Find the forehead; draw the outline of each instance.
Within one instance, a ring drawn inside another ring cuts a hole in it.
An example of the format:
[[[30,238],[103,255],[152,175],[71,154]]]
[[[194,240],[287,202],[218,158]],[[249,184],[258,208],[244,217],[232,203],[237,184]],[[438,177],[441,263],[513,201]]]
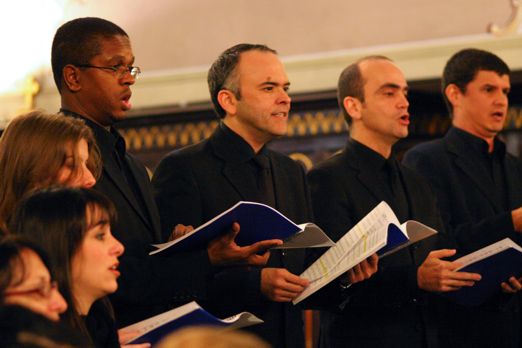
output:
[[[282,63],[276,55],[270,52],[266,52],[255,50],[245,52],[240,55],[239,63],[237,67],[237,72],[239,75],[240,82],[249,82],[262,83],[268,81],[280,83],[288,83],[288,79],[286,72]]]
[[[98,39],[99,49],[99,53],[92,59],[101,59],[108,60],[119,57],[130,60],[133,60],[134,58],[130,41],[128,37],[119,35],[108,37],[101,37]]]
[[[509,87],[510,85],[510,78],[508,74],[500,75],[496,71],[484,70],[479,70],[475,75],[473,79],[469,84],[483,85],[488,84],[494,85],[498,85],[502,88]]]
[[[21,268],[23,267],[24,273],[23,272],[24,279],[21,279],[20,285],[38,280],[43,278],[48,280],[50,277],[49,272],[44,264],[40,258],[33,250],[29,249],[23,249],[20,254],[20,259],[23,265],[19,263],[15,266],[20,270],[16,272],[22,276]],[[20,278],[17,280],[20,281]]]
[[[393,62],[382,59],[374,59],[361,62],[359,66],[363,80],[365,81],[365,89],[375,90],[385,85],[392,84],[401,87],[407,87],[407,83],[402,72]]]
[[[93,226],[97,224],[101,221],[107,221],[109,217],[107,211],[95,203],[89,203],[86,208],[86,218],[87,226]]]

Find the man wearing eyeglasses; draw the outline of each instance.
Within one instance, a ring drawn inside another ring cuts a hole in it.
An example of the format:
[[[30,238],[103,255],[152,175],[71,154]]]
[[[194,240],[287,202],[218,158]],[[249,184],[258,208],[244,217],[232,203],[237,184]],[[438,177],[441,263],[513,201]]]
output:
[[[56,32],[52,47],[52,66],[55,81],[61,95],[62,114],[80,118],[93,130],[103,162],[103,171],[94,188],[108,196],[115,204],[119,219],[112,227],[113,234],[125,245],[126,253],[120,260],[121,277],[118,290],[112,299],[118,323],[123,326],[141,320],[165,310],[173,305],[185,303],[191,300],[204,300],[208,295],[210,266],[241,260],[249,261],[249,257],[259,260],[255,253],[271,246],[274,242],[270,241],[239,248],[228,234],[210,243],[206,250],[188,255],[178,255],[162,258],[148,256],[151,244],[164,242],[161,237],[159,216],[151,191],[149,179],[145,167],[126,151],[125,141],[114,127],[115,123],[126,118],[127,113],[131,108],[131,88],[140,72],[139,68],[134,66],[134,57],[128,35],[116,24],[100,18],[79,18],[63,24]]]

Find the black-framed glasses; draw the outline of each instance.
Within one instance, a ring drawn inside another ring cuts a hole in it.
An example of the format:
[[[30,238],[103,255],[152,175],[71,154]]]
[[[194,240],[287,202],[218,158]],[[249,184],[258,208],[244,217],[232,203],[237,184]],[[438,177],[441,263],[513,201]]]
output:
[[[130,74],[135,80],[141,72],[141,68],[133,66],[117,65],[110,67],[106,67],[98,66],[87,64],[75,64],[76,67],[85,68],[93,68],[98,69],[109,70],[115,73],[118,73],[118,77],[121,78],[125,76],[125,74],[130,73]]]
[[[41,284],[41,285],[37,287],[32,289],[22,290],[6,291],[4,294],[5,297],[10,296],[28,295],[32,295],[34,294],[39,296],[43,298],[49,298],[51,295],[52,291],[57,289],[58,288],[57,283],[56,281],[52,281],[50,282],[45,282]]]

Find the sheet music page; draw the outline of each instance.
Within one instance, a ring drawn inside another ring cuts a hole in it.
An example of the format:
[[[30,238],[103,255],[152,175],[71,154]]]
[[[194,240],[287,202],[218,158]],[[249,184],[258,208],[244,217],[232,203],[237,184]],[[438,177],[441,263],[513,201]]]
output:
[[[522,252],[522,248],[511,240],[510,238],[506,238],[474,252],[473,252],[454,261],[463,265],[455,270],[458,271],[464,267],[476,262],[484,259],[493,255],[501,252],[509,248],[513,248]]]
[[[300,276],[310,281],[310,285],[292,302],[296,304],[303,300],[318,290],[374,253],[385,245],[387,237],[387,228],[390,222],[398,221],[395,215],[386,202],[382,202],[369,213],[340,239],[336,244],[327,251],[306,270]]]

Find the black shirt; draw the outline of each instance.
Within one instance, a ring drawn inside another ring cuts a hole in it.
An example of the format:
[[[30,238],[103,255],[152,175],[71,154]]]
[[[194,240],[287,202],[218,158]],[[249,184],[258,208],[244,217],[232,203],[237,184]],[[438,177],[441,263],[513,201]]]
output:
[[[453,127],[449,130],[461,139],[461,144],[465,144],[470,145],[466,150],[470,159],[475,163],[480,170],[487,174],[490,181],[490,185],[494,187],[495,197],[495,203],[504,210],[509,210],[509,202],[507,190],[507,184],[504,166],[504,162],[506,154],[506,148],[503,142],[496,138],[494,139],[493,150],[490,154],[489,149],[489,145],[486,141],[458,128]]]
[[[219,126],[226,137],[234,152],[235,159],[239,162],[244,162],[249,169],[248,171],[250,178],[246,179],[255,182],[258,189],[258,197],[252,198],[252,200],[277,208],[276,206],[270,161],[266,153],[266,146],[262,147],[256,155],[253,149],[244,139],[229,128],[222,122]],[[263,170],[266,170],[265,175],[263,174]],[[260,192],[262,191],[270,191],[268,192]]]
[[[401,223],[409,219],[410,214],[409,207],[404,188],[403,180],[399,168],[399,164],[394,154],[387,159],[380,154],[350,137],[349,141],[352,149],[360,160],[361,166],[365,168],[367,171],[375,173],[381,186],[379,190],[383,193],[383,197],[386,197],[385,201],[389,204],[392,209]]]

